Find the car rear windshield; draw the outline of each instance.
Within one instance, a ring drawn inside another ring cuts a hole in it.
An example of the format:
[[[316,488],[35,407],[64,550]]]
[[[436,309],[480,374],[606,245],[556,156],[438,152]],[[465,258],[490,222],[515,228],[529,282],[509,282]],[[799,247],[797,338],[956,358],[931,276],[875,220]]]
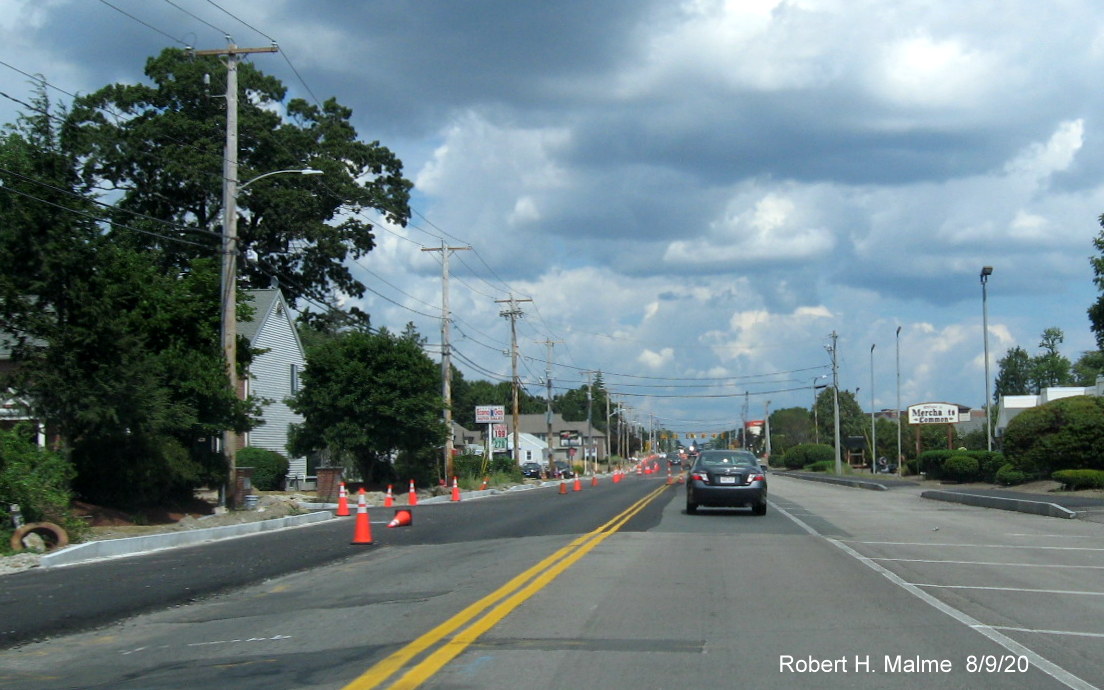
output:
[[[758,462],[754,456],[748,453],[703,452],[699,460],[699,464],[714,465],[747,466],[758,467]]]

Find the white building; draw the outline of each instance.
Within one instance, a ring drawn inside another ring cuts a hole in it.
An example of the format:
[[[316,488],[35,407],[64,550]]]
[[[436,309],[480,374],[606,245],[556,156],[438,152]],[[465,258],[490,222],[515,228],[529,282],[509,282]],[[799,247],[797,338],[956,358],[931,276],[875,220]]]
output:
[[[1023,395],[1001,396],[999,404],[999,413],[994,423],[994,437],[1002,436],[1010,421],[1017,415],[1023,411],[1056,400],[1064,398],[1084,395],[1097,396],[1104,396],[1104,377],[1098,377],[1097,381],[1095,386],[1081,387],[1051,387],[1044,389],[1040,395]]]

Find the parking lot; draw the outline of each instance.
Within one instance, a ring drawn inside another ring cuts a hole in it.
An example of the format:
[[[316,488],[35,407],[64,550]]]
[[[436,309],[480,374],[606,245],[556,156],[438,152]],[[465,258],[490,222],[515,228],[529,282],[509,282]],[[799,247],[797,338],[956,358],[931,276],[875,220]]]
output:
[[[922,499],[918,488],[879,492],[803,481],[778,474],[772,476],[772,503],[812,532],[817,533],[886,577],[1010,650],[1008,664],[1022,657],[1075,688],[1079,679],[1097,686],[1104,681],[1104,663],[1099,652],[1104,635],[1104,526],[1094,521],[1059,519]]]

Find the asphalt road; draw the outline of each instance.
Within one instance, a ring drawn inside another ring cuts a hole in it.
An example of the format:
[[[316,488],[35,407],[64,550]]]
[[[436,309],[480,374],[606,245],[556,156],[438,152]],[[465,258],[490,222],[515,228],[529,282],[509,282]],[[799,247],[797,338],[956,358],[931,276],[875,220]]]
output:
[[[29,628],[9,625],[9,613],[32,606],[38,618],[54,619],[75,603],[109,611],[127,610],[126,601],[172,597],[157,610],[90,630],[0,651],[0,688],[173,688],[187,686],[251,688],[432,687],[512,688],[897,687],[1090,688],[1104,683],[1100,640],[1104,639],[1104,538],[1099,525],[924,501],[906,492],[873,492],[771,476],[772,506],[764,518],[725,509],[685,515],[682,489],[650,478],[592,487],[564,496],[548,489],[461,503],[419,507],[410,528],[391,530],[372,524],[376,545],[351,547],[352,519],[148,556],[4,577],[0,621],[25,637]],[[211,577],[203,592],[179,583]],[[302,552],[328,562],[307,570]],[[84,625],[102,614],[84,613]]]

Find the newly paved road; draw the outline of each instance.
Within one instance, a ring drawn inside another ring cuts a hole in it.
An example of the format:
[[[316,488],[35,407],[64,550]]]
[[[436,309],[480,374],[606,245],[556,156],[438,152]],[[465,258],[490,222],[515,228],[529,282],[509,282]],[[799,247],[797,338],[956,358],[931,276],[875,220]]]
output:
[[[872,492],[771,476],[772,508],[763,518],[732,510],[684,514],[681,488],[642,478],[562,497],[549,490],[459,504],[426,507],[407,531],[374,529],[381,542],[337,561],[87,632],[0,652],[0,688],[167,688],[187,685],[243,688],[440,687],[504,688],[897,687],[1088,688],[1104,684],[1104,577],[1104,537],[1100,525],[924,501],[906,491]],[[349,521],[289,531],[279,550],[340,537],[335,527],[352,528]],[[74,566],[69,580],[78,583],[92,566]],[[237,540],[241,547],[265,536]],[[144,559],[126,559],[137,569]]]

